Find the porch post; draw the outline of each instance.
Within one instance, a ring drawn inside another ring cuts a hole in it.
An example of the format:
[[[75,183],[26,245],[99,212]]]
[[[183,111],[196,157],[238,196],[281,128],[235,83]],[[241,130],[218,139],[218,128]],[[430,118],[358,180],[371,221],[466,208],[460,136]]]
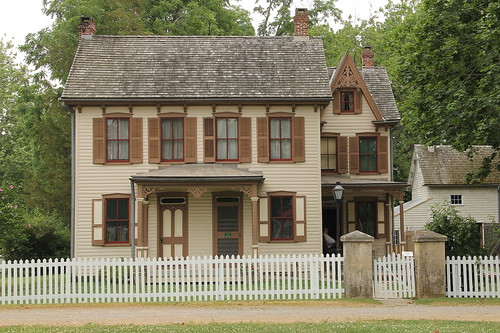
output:
[[[406,240],[405,236],[404,221],[404,208],[403,203],[404,205],[404,201],[402,198],[402,194],[401,194],[399,202],[400,212],[400,253],[405,250]]]
[[[258,201],[259,199],[257,195],[257,185],[253,184],[251,188],[252,215],[252,253],[253,257],[257,257],[258,255],[258,247],[259,225],[258,216],[259,218],[258,211]]]
[[[148,257],[148,230],[147,221],[148,205],[148,201],[144,198],[142,185],[138,185],[138,191],[136,200],[137,202],[137,228],[138,232],[137,237],[137,243],[136,252],[138,257]]]

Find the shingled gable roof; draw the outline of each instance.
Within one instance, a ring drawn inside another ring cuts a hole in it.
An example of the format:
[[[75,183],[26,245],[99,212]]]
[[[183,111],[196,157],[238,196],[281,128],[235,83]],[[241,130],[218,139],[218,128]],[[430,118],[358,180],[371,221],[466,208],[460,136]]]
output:
[[[476,152],[472,159],[468,158],[465,152],[460,152],[447,145],[435,146],[428,147],[421,145],[415,145],[414,150],[413,161],[410,172],[409,183],[413,182],[414,175],[417,161],[421,170],[424,182],[424,185],[466,185],[466,175],[470,172],[477,170],[479,168],[484,157],[490,156],[493,150],[490,146],[473,146]],[[493,171],[482,183],[484,185],[500,185],[500,171]]]
[[[81,40],[61,100],[67,103],[119,101],[150,101],[257,100],[269,101],[278,100],[304,101],[328,103],[331,99],[328,75],[322,40],[312,37],[307,40],[296,41],[293,37],[238,37],[216,36],[107,36],[95,35]]]
[[[399,121],[401,118],[398,110],[389,78],[385,67],[381,67],[377,66],[373,67],[366,67],[360,68],[355,66],[354,62],[347,51],[338,66],[333,68],[329,68],[329,74],[331,78],[330,83],[333,91],[335,88],[340,75],[340,71],[347,63],[356,70],[354,74],[360,76],[369,94],[364,91],[366,97],[369,103],[372,102],[372,106],[375,106],[375,116],[380,115],[383,121]],[[359,88],[363,89],[363,85]]]

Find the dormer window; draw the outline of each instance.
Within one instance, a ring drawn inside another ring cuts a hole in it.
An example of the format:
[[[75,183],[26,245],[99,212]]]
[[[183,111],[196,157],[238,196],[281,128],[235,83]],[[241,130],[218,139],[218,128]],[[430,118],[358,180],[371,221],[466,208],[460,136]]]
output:
[[[340,100],[341,106],[341,112],[354,112],[354,92],[352,91],[345,91],[347,92],[342,92],[340,93],[341,97],[341,102]]]

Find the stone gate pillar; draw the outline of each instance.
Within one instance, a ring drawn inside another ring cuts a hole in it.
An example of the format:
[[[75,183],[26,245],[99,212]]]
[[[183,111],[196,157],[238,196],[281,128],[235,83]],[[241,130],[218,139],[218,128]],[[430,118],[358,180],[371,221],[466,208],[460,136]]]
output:
[[[446,236],[430,231],[426,231],[417,234],[412,237],[414,244],[415,272],[416,294],[416,298],[441,297],[445,297],[446,291],[445,249]]]
[[[358,231],[354,231],[341,237],[343,243],[344,265],[344,285],[346,298],[373,298],[373,269],[372,246],[374,239],[374,237]]]

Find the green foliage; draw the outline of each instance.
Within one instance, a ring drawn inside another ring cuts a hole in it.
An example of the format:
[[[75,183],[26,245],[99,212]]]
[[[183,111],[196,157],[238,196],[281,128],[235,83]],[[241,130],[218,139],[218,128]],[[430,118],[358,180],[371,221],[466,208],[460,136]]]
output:
[[[9,229],[0,239],[0,252],[4,260],[46,259],[44,258],[60,258],[69,257],[70,239],[70,234],[68,224],[56,215],[48,215],[37,211],[28,213],[26,212],[16,215],[16,220],[11,220]]]
[[[293,0],[257,0],[254,12],[264,16],[258,27],[258,35],[263,36],[268,36],[273,35],[277,36],[286,35],[294,35],[293,14],[291,10],[293,4]],[[341,11],[335,7],[335,0],[314,0],[310,8],[308,8],[309,24],[310,28],[323,25],[326,25],[328,19],[333,18],[335,22],[340,20]]]
[[[480,244],[481,236],[480,231],[475,219],[471,217],[462,217],[455,208],[446,202],[431,205],[431,220],[425,226],[426,229],[444,235],[448,237],[445,247],[446,256],[464,256],[485,255],[484,250],[480,248]]]
[[[417,7],[416,14],[401,24],[404,40],[397,50],[396,82],[401,92],[400,108],[403,115],[403,123],[409,133],[421,144],[450,144],[458,150],[465,151],[473,145],[491,145],[498,151],[500,147],[500,119],[499,115],[500,95],[500,60],[500,5],[499,1],[481,0],[424,0]],[[490,158],[476,176],[481,180],[492,168],[500,169],[500,165]]]

